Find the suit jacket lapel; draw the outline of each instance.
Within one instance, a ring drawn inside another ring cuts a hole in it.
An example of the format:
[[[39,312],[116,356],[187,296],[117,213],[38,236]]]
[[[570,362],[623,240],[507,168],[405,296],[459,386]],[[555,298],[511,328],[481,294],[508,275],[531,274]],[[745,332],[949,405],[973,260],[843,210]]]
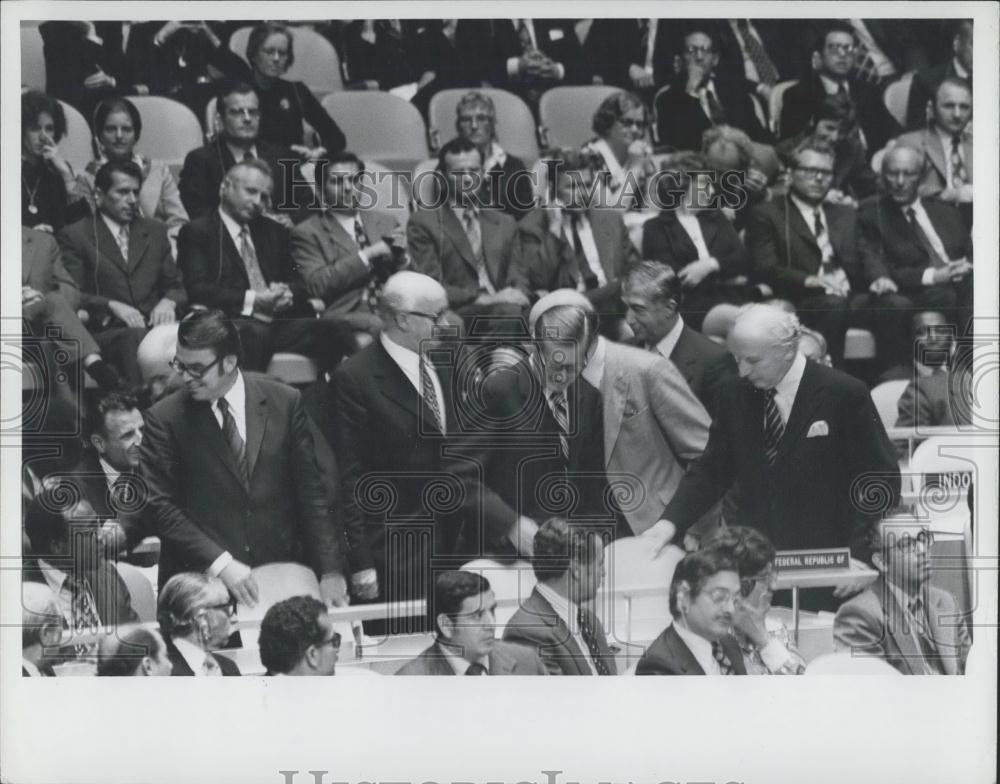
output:
[[[923,667],[913,668],[912,662],[923,662],[924,658],[912,633],[906,633],[912,630],[912,624],[904,610],[896,600],[895,596],[885,583],[884,579],[880,577],[872,587],[884,608],[884,633],[890,637],[899,652],[901,660],[911,674],[923,674]]]
[[[129,252],[128,266],[130,273],[134,273],[138,268],[143,258],[148,247],[149,241],[148,232],[145,226],[136,221],[130,227],[128,248]]]
[[[462,258],[475,270],[477,265],[473,250],[459,218],[455,215],[454,211],[448,204],[441,208],[442,228],[452,241]],[[485,235],[483,241],[485,247]]]
[[[349,236],[333,212],[327,211],[323,217],[323,222],[331,239],[351,254],[357,254],[358,248],[355,237]],[[366,233],[368,233],[367,226]]]
[[[705,675],[704,671],[691,651],[681,638],[672,625],[667,630],[664,638],[674,662],[685,675]]]
[[[230,472],[238,485],[244,487],[242,478],[234,455],[226,442],[221,429],[210,404],[191,402],[194,426],[194,433],[203,435],[203,440],[214,451],[221,462]]]
[[[379,360],[373,375],[380,380],[379,389],[384,396],[415,416],[419,418],[421,402],[420,397],[406,376],[382,345],[380,339],[375,339]]]
[[[246,456],[248,476],[252,480],[256,461],[266,432],[268,419],[268,410],[266,397],[261,393],[256,384],[244,376],[246,400]]]
[[[97,255],[102,253],[127,276],[129,272],[127,261],[122,255],[117,240],[112,234],[99,212],[93,219],[97,234],[95,238],[95,250]],[[130,250],[131,248],[131,235],[130,237]]]
[[[822,400],[823,390],[818,384],[815,377],[815,365],[807,360],[806,364],[783,435],[778,445],[778,451],[777,460],[781,460],[791,449],[804,429],[811,421],[811,415]]]
[[[924,147],[926,155],[938,173],[942,181],[947,184],[947,176],[946,151],[944,150],[940,136],[935,132],[926,131],[925,134],[925,140]]]
[[[505,279],[504,268],[508,261],[504,256],[497,231],[496,216],[490,210],[481,210],[479,214],[482,240],[482,253],[490,277],[498,290],[502,287],[501,282]]]
[[[620,432],[626,402],[629,390],[629,379],[625,368],[620,365],[615,359],[617,355],[609,343],[605,353],[605,361],[604,374],[601,384],[601,394],[604,401],[603,405],[605,444],[605,465],[609,463]]]
[[[544,623],[553,630],[553,636],[565,650],[579,673],[587,675],[591,674],[591,670],[585,663],[586,655],[580,648],[566,626],[549,603],[538,591],[535,589],[524,604],[524,608],[532,615],[533,619]]]
[[[819,254],[819,248],[812,230],[806,222],[801,212],[790,198],[786,196],[785,203],[785,208],[788,214],[788,221],[791,228],[811,249],[815,249],[816,255],[818,260]]]

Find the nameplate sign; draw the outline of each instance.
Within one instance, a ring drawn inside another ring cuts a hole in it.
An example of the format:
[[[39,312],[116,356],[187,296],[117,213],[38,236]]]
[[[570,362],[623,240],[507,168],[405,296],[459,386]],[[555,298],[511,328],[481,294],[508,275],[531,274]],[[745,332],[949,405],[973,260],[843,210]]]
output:
[[[842,570],[850,568],[850,553],[848,548],[832,548],[828,549],[782,551],[777,552],[775,559],[775,565],[779,571],[785,572],[827,570]]]

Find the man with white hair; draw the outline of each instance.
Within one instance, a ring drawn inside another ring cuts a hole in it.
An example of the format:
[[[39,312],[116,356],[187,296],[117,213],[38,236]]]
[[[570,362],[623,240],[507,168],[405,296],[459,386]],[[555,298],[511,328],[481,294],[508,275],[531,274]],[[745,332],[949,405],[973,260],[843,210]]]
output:
[[[737,480],[742,493],[737,518],[726,522],[754,527],[769,537],[778,550],[849,546],[858,527],[879,517],[898,503],[900,476],[896,457],[865,385],[840,371],[807,361],[797,348],[801,330],[797,317],[772,306],[756,304],[742,308],[726,342],[738,365],[740,378],[724,383],[706,450],[683,478],[663,516],[683,532]]]
[[[46,584],[37,582],[23,582],[21,588],[22,622],[22,677],[55,676],[52,664],[59,661],[57,653],[63,638],[63,620],[52,589]]]

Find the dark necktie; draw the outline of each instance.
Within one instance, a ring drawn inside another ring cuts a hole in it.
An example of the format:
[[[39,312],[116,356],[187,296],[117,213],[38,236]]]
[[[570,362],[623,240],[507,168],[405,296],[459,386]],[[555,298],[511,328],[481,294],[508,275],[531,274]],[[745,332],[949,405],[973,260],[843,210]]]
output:
[[[718,664],[721,675],[735,675],[735,669],[731,661],[720,643],[716,641],[712,643],[712,650],[713,656]]]
[[[945,263],[933,246],[917,219],[915,210],[912,206],[906,208],[905,213],[919,243],[926,253],[930,262],[933,267],[938,268],[944,267]]]
[[[548,394],[550,408],[559,428],[560,449],[564,460],[568,462],[569,458],[569,453],[568,434],[569,428],[567,399],[564,391],[555,391]]]
[[[579,234],[580,216],[575,213],[571,213],[571,230],[574,252],[576,258],[578,271],[582,285],[585,290],[590,290],[596,288],[598,284],[598,280],[591,269],[585,254]]]
[[[246,460],[244,440],[240,434],[230,406],[225,398],[221,398],[216,402],[223,417],[222,431],[225,439],[232,453],[239,470],[242,481],[245,487],[249,487],[249,474]]]
[[[486,667],[477,662],[469,665],[465,672],[465,675],[470,676],[487,676],[489,673]]]
[[[252,161],[256,158],[249,150],[243,154],[243,161],[244,163]]]
[[[778,80],[777,70],[761,43],[749,30],[749,19],[736,19],[737,25],[743,39],[745,51],[757,71],[759,82],[769,85],[774,85]]]
[[[222,676],[221,668],[214,656],[210,653],[206,652],[202,667],[203,676],[216,677]]]
[[[587,646],[592,661],[597,671],[598,675],[611,675],[610,670],[602,656],[595,631],[588,622],[588,617],[584,610],[580,608],[577,613],[577,619],[579,626],[580,634]]]
[[[244,265],[250,287],[254,291],[264,291],[268,288],[267,283],[260,268],[256,252],[251,240],[250,232],[248,226],[243,226],[239,234],[240,244],[239,252]]]
[[[520,19],[518,23],[518,37],[522,50],[522,54],[527,54],[534,49],[530,31],[524,19]]]
[[[75,633],[93,633],[100,627],[100,620],[90,587],[86,579],[80,578],[67,577],[67,582],[71,595],[72,615]]]
[[[961,134],[953,134],[950,155],[950,160],[952,172],[952,177],[951,186],[956,189],[967,183],[967,180],[965,168],[961,153],[961,143],[962,139]]]
[[[444,424],[439,402],[431,376],[429,362],[422,354],[419,362],[422,396],[424,401],[428,408],[431,412],[434,426],[439,433],[445,434]]]
[[[914,631],[920,646],[926,670],[932,674],[942,674],[940,658],[937,648],[933,641],[930,631],[927,616],[924,610],[924,605],[921,597],[917,596],[910,602],[909,609],[915,626]]]
[[[765,391],[764,434],[763,443],[765,456],[769,465],[773,466],[776,461],[779,443],[784,431],[784,424],[779,410],[775,400],[776,390],[770,389]]]
[[[725,124],[726,117],[724,109],[716,96],[713,89],[706,87],[705,90],[706,99],[708,106],[710,119],[713,125],[720,125]]]

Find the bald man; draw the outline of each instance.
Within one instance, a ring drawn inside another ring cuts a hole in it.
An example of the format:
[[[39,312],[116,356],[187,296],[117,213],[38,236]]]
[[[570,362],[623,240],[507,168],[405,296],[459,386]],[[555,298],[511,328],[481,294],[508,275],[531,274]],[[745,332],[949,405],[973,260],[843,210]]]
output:
[[[738,365],[739,377],[722,384],[718,407],[705,452],[682,479],[663,515],[681,534],[737,480],[742,494],[737,517],[726,522],[755,527],[770,538],[778,550],[849,546],[862,525],[896,505],[901,485],[896,457],[865,385],[847,374],[806,360],[797,349],[801,328],[796,316],[769,305],[750,305],[742,308],[726,342]]]
[[[438,341],[438,333],[447,331],[448,299],[444,288],[431,277],[406,270],[390,277],[385,284],[379,304],[383,328],[376,340],[338,366],[332,377],[335,418],[334,450],[340,466],[346,528],[351,545],[351,593],[356,601],[390,601],[424,598],[430,584],[430,557],[451,553],[457,537],[457,510],[448,498],[461,499],[461,488],[445,466],[444,450],[457,426],[450,369],[438,364],[450,351]],[[385,626],[366,622],[369,633],[378,633]],[[390,622],[390,629],[417,628],[422,619],[415,619],[415,625],[399,627]]]

